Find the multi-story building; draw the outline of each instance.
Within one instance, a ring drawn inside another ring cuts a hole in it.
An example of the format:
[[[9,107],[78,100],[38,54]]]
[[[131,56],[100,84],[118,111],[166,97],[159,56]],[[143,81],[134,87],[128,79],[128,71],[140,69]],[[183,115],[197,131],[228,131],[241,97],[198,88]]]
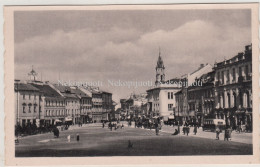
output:
[[[38,126],[40,125],[40,121],[43,117],[42,106],[43,105],[42,94],[39,89],[38,89],[30,84],[26,83],[17,82],[14,86],[15,92],[15,110],[16,108],[15,120],[17,125],[21,125],[23,127],[30,124],[34,124]]]
[[[225,119],[227,124],[232,125],[230,126],[235,127],[240,124],[248,126],[248,128],[252,129],[252,45],[245,46],[245,51],[240,53],[230,59],[217,63],[216,62],[214,66],[215,74],[215,106],[216,110],[215,117]]]
[[[103,119],[103,114],[102,105],[103,101],[102,97],[102,93],[96,90],[93,90],[91,91],[92,95],[92,113],[91,117],[94,122],[101,122]]]
[[[80,100],[80,120],[82,123],[86,123],[91,121],[89,114],[90,115],[91,115],[92,109],[92,103],[91,92],[88,91],[88,90],[81,88],[73,88],[75,89],[71,89],[73,93],[75,93],[78,97]]]
[[[162,59],[159,52],[159,55],[156,68],[156,76],[155,87],[151,88],[152,89],[147,90],[147,101],[148,99],[147,106],[148,114],[150,117],[155,116],[162,116],[166,117],[173,114],[174,111],[176,106],[176,103],[174,94],[180,90],[179,83],[180,79],[176,78],[169,80],[165,81],[165,72],[164,74],[165,67]]]
[[[80,100],[76,94],[72,92],[70,87],[56,84],[57,85],[53,85],[57,92],[61,94],[65,99],[65,112],[67,116],[65,119],[66,122],[70,122],[71,120],[72,124],[75,124],[80,123]]]
[[[31,84],[42,92],[43,96],[42,98],[44,102],[44,104],[42,110],[43,111],[45,111],[40,115],[42,115],[41,120],[42,122],[44,119],[44,124],[47,125],[53,125],[56,123],[54,122],[60,121],[64,122],[66,116],[65,109],[65,98],[54,89],[49,83],[37,82],[36,82],[31,83]]]
[[[214,110],[214,94],[215,96],[214,89],[214,71],[208,73],[203,75],[198,79],[194,82],[201,82],[201,84],[188,87],[188,93],[187,97],[188,103],[188,111],[189,115],[193,115],[194,116],[190,118],[191,123],[197,123],[202,126],[204,118],[214,118],[213,114]]]
[[[113,109],[113,107],[112,94],[108,92],[104,91],[100,92],[102,93],[102,111],[103,109],[102,114],[102,120],[109,120],[109,116]]]
[[[178,113],[180,122],[181,121],[189,121],[187,122],[194,121],[196,117],[196,115],[195,111],[192,107],[191,109],[189,108],[188,95],[188,87],[193,85],[197,85],[201,84],[198,79],[199,78],[203,75],[212,71],[212,66],[208,64],[201,64],[199,68],[191,73],[186,74],[181,77],[181,81],[182,85],[181,86],[181,90],[176,93],[175,92],[176,102],[176,110],[175,114]],[[193,106],[194,105],[190,106],[193,107]]]

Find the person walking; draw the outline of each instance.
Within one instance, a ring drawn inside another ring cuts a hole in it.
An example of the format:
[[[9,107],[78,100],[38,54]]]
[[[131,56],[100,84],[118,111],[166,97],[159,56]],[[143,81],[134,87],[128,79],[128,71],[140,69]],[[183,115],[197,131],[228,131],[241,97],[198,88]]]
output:
[[[216,129],[216,139],[219,140],[219,138],[220,130],[218,126]]]
[[[157,121],[155,123],[155,129],[156,135],[159,135],[159,129]]]
[[[190,129],[190,127],[188,125],[186,128],[187,137],[188,136]]]
[[[195,125],[194,128],[193,133],[194,131],[194,135],[196,135],[197,131],[197,125]]]

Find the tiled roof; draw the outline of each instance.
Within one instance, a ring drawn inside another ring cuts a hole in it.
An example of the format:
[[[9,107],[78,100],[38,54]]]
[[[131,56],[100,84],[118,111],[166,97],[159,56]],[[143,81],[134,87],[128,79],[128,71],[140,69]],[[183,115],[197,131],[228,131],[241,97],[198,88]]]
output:
[[[66,91],[70,92],[71,91],[70,87],[66,86],[65,86],[54,84],[53,86],[57,89],[62,93],[65,93]]]
[[[62,93],[65,97],[70,98],[79,98],[75,95],[77,94],[64,93]]]
[[[61,97],[61,95],[55,90],[48,85],[42,85],[32,84],[32,85],[40,90],[44,95],[44,96],[57,97]]]
[[[71,89],[71,93],[75,94],[81,97],[91,97],[79,89],[78,88],[76,89]]]
[[[17,92],[17,90],[20,91],[39,91],[39,89],[35,87],[30,84],[20,83],[15,83],[15,86],[14,87]]]

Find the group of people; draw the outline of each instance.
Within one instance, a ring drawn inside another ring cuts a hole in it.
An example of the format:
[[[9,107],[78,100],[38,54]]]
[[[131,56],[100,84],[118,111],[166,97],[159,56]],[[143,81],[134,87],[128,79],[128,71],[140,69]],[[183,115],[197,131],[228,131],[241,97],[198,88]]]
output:
[[[124,128],[124,125],[119,123],[119,121],[112,121],[114,122],[110,121],[109,120],[108,127],[112,132],[113,128],[115,129],[113,130],[116,130],[120,128],[122,128],[120,129]],[[106,122],[102,122],[102,128],[105,128]]]
[[[184,135],[187,135],[187,137],[190,132],[190,126],[186,121],[185,123],[182,130]],[[198,126],[196,125],[194,125],[193,132],[195,136],[197,134]]]

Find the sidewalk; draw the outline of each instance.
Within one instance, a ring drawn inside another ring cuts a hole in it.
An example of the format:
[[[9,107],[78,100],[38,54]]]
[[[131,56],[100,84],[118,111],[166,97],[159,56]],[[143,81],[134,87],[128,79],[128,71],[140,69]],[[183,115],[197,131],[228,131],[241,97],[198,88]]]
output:
[[[233,131],[231,135],[231,139],[230,142],[237,142],[247,144],[252,144],[253,141],[252,137],[252,133],[247,133],[243,132],[239,133],[240,132]],[[189,136],[193,137],[204,138],[216,140],[216,133],[208,131],[203,131],[201,127],[197,129],[197,133],[195,136],[193,132],[194,128],[195,127],[191,127],[190,130]],[[171,126],[163,125],[161,130],[159,131],[164,133],[173,134],[175,131],[175,129],[178,129],[178,126]],[[221,132],[219,136],[219,140],[224,140],[224,132]],[[180,134],[178,135],[184,135],[182,132],[182,126],[180,126]],[[134,122],[130,128],[135,128],[134,124]],[[127,123],[126,122],[126,127],[128,127]],[[142,129],[147,130],[149,129],[146,129],[142,128]]]
[[[231,141],[236,142],[248,144],[252,144],[252,133],[247,133],[243,132],[239,133],[240,132],[233,131],[231,135]],[[193,130],[195,128],[191,127],[190,130],[189,136],[196,137],[212,139],[216,140],[216,133],[208,131],[203,131],[201,126],[198,130],[197,128],[197,133],[198,134],[194,135]],[[170,134],[174,133],[174,130],[179,128],[177,127],[179,126],[170,126],[164,125],[162,128],[161,132],[172,133]],[[220,140],[224,140],[224,132],[222,132],[221,134],[220,132],[219,138]],[[182,126],[180,126],[180,135],[185,135],[182,132]]]

